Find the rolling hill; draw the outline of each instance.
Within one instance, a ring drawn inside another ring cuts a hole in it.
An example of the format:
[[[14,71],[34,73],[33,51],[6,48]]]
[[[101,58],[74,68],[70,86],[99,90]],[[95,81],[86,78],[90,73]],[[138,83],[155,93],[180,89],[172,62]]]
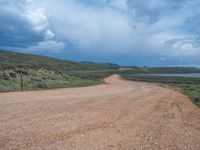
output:
[[[107,70],[111,70],[116,69],[119,67],[106,64],[90,63],[82,63],[70,61],[62,60],[57,59],[49,57],[36,55],[30,54],[25,54],[21,53],[11,52],[0,50],[0,68],[1,70],[9,68],[23,67],[24,68],[44,68],[50,70],[58,71],[60,72],[80,70],[83,71],[88,71]]]
[[[80,62],[76,62],[64,60],[61,60],[54,58],[43,56],[6,51],[0,50],[0,91],[15,91],[20,90],[20,82],[21,74],[23,75],[24,85],[25,90],[31,90],[44,89],[66,87],[85,86],[100,83],[102,78],[112,74],[135,74],[168,73],[200,73],[200,69],[196,68],[188,67],[148,67],[126,66],[122,67],[115,64],[109,63]]]
[[[24,90],[32,90],[45,89],[56,88],[67,87],[86,86],[95,84],[100,83],[100,79],[93,78],[82,78],[82,76],[74,76],[73,71],[78,71],[79,73],[89,71],[87,72],[96,71],[100,71],[115,70],[119,69],[115,66],[112,66],[108,64],[88,64],[70,61],[60,60],[53,58],[43,56],[27,54],[5,51],[0,50],[0,92],[12,91],[16,91],[20,90],[21,73],[23,77],[23,82]]]

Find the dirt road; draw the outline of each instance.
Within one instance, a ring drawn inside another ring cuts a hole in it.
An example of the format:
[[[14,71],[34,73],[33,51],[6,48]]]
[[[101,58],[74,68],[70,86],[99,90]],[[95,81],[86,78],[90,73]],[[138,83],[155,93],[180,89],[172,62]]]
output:
[[[46,91],[2,93],[0,95],[0,150],[7,150],[11,149],[15,150],[20,149],[29,150],[47,150],[51,149],[78,150],[107,150],[111,149],[116,150],[120,149],[123,150],[158,150],[162,149],[175,150],[200,150],[200,110],[195,106],[183,95],[175,91],[150,84],[144,83],[134,82],[123,80],[117,75],[114,75],[105,79],[106,84],[83,88],[62,89]]]

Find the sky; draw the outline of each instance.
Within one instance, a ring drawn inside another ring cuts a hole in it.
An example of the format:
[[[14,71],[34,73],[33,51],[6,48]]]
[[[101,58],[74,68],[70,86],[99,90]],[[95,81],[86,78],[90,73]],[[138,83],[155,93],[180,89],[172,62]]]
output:
[[[107,62],[115,63],[121,65],[154,66],[189,66],[200,67],[200,4],[200,0],[0,0],[0,49],[43,55],[69,60],[82,61]]]

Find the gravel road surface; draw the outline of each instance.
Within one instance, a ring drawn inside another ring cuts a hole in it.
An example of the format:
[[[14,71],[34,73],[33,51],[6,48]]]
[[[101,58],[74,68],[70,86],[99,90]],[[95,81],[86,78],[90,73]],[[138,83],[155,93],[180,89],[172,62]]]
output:
[[[74,88],[40,91],[1,93],[0,96],[0,149],[3,150],[64,150],[161,150],[200,150],[200,110],[185,96],[176,91],[160,87],[153,84],[138,82],[127,81],[122,79],[116,74],[105,79],[105,84],[82,88]]]

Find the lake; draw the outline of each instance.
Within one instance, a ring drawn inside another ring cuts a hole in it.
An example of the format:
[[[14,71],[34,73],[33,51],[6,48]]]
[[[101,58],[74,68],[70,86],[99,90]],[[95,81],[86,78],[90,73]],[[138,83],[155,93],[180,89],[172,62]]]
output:
[[[200,74],[196,74],[198,73],[194,74],[149,74],[155,76],[160,76],[173,77],[189,77],[196,78],[200,78]]]

